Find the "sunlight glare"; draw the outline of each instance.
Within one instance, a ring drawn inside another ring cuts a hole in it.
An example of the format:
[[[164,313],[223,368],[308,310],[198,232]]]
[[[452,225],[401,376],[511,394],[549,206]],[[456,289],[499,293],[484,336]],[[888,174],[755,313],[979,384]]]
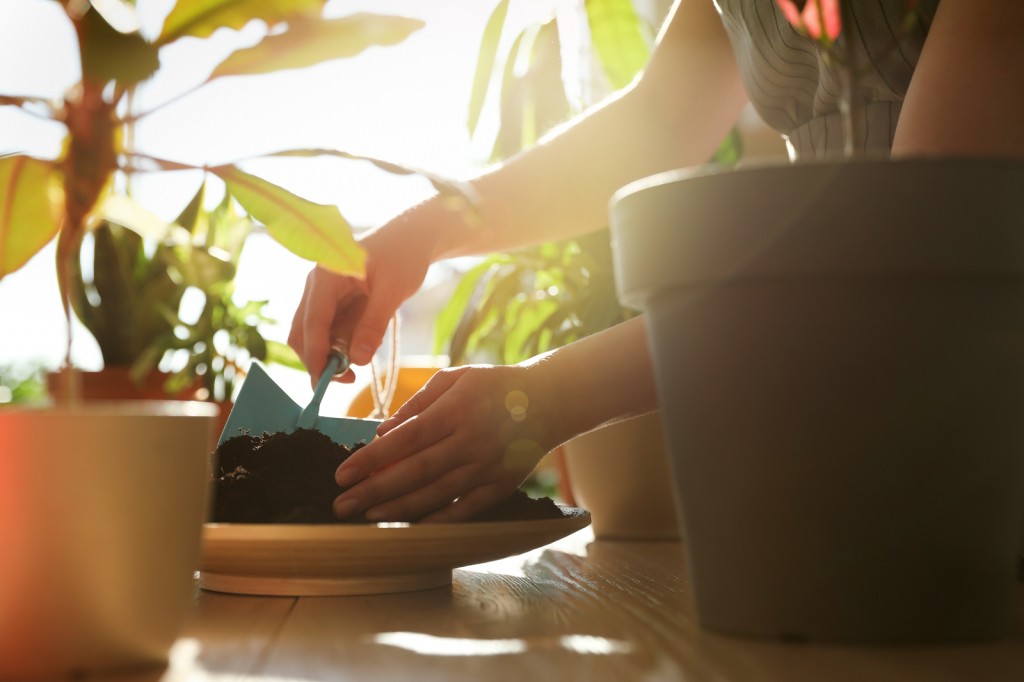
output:
[[[388,632],[377,634],[374,638],[375,643],[407,650],[423,655],[448,656],[487,656],[523,653],[528,647],[523,639],[480,639],[439,637],[423,633],[407,632]]]

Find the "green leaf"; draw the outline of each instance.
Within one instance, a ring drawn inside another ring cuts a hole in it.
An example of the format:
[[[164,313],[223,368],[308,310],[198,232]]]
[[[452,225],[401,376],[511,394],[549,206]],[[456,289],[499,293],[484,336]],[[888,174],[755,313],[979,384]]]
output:
[[[505,363],[518,362],[530,357],[536,353],[528,346],[528,342],[559,310],[558,302],[548,297],[533,297],[519,307],[513,326],[506,335],[503,352]]]
[[[467,313],[479,285],[484,276],[495,266],[495,257],[489,257],[464,273],[448,301],[436,316],[434,324],[434,354],[440,354],[445,344],[450,344],[458,329],[461,321]]]
[[[47,244],[58,232],[59,224],[56,218],[56,173],[52,163],[23,155],[0,157],[0,279],[18,269]]]
[[[112,223],[126,227],[137,234],[147,239],[159,242],[188,242],[188,236],[180,229],[175,229],[174,225],[168,223],[147,209],[127,195],[109,192],[100,201],[94,212],[96,216]]]
[[[291,347],[286,344],[276,341],[266,340],[266,361],[301,371],[305,371],[306,368],[297,354]]]
[[[250,215],[264,224],[270,235],[284,247],[301,257],[315,262],[336,273],[360,276],[364,275],[365,253],[355,241],[350,226],[335,206],[322,205],[306,200],[280,187],[228,165],[209,169],[225,182],[230,193]]]
[[[637,14],[631,0],[586,0],[585,5],[592,43],[612,88],[619,89],[630,83],[646,64],[650,54],[650,46],[646,35],[645,26]]]
[[[158,46],[143,39],[138,32],[122,33],[106,22],[99,12],[87,12],[82,20],[80,52],[83,82],[102,84],[115,79],[121,86],[130,86],[149,78],[159,67]]]
[[[498,48],[509,5],[509,0],[501,0],[495,7],[486,25],[482,38],[477,60],[470,97],[467,126],[470,136],[474,135],[486,99],[486,95],[491,81]]]
[[[175,223],[187,230],[190,234],[194,233],[202,211],[205,195],[205,179],[200,185],[197,192],[175,220]]]
[[[733,127],[730,132],[723,140],[712,157],[711,161],[722,166],[729,167],[735,166],[739,161],[742,156],[743,149],[742,138],[737,127]]]
[[[297,17],[319,15],[326,0],[178,0],[165,20],[157,44],[162,46],[184,36],[208,37],[220,28],[240,29],[254,19],[262,20],[270,27]]]
[[[373,46],[395,45],[403,41],[410,35],[425,25],[421,20],[404,17],[361,13],[337,19],[293,22],[283,33],[268,36],[255,46],[238,50],[230,55],[214,69],[209,80],[221,77],[264,73],[308,67],[329,60],[352,57]]]

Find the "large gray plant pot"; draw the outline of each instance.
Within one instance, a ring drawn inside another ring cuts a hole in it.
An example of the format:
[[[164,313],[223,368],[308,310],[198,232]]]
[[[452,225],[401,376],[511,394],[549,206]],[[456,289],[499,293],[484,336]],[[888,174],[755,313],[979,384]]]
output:
[[[645,311],[698,616],[707,629],[745,635],[855,642],[915,642],[975,640],[1002,636],[1010,624],[1024,514],[1024,164],[991,160],[922,160],[760,167],[720,173],[672,172],[629,185],[613,200],[612,225],[620,299]]]

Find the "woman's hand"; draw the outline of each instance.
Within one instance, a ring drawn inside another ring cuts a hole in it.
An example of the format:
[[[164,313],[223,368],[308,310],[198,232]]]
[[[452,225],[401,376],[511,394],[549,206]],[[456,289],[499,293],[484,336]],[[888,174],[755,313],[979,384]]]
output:
[[[348,357],[353,365],[368,365],[385,335],[388,323],[404,300],[413,294],[422,284],[431,260],[430,230],[425,225],[414,225],[397,219],[360,239],[360,244],[366,252],[366,279],[336,274],[316,266],[307,277],[302,298],[294,315],[288,341],[303,361],[314,385],[325,367],[330,346],[337,340],[348,344]],[[339,379],[344,382],[353,382],[354,375],[350,369]]]
[[[337,471],[336,481],[347,490],[335,500],[334,509],[338,517],[349,518],[363,513],[369,521],[408,521],[449,522],[466,520],[510,497],[559,438],[550,427],[557,416],[535,375],[541,367],[535,366],[466,366],[440,371],[392,417],[381,424],[377,439],[355,452]]]

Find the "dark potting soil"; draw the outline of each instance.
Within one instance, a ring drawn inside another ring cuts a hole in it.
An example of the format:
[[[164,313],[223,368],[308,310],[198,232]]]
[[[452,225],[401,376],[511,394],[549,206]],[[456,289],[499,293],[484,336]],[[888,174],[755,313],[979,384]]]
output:
[[[365,443],[360,443],[351,448],[336,443],[317,430],[299,429],[292,433],[265,433],[260,437],[244,434],[227,439],[216,450],[213,521],[220,523],[292,523],[315,524],[340,523],[366,523],[365,519],[340,521],[332,512],[332,502],[344,489],[335,483],[334,474],[339,465]],[[534,499],[519,491],[507,501],[473,519],[479,521],[538,520],[564,517],[561,509],[549,498]]]

